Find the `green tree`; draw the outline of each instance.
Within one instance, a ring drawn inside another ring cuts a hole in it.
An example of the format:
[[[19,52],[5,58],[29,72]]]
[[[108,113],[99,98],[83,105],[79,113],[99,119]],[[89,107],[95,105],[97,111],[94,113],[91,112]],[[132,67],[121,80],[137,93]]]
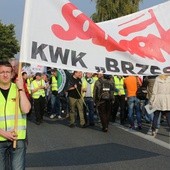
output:
[[[91,17],[94,22],[99,22],[108,20],[116,18],[130,14],[138,11],[139,9],[139,3],[143,0],[93,0],[96,1],[96,11]]]
[[[2,23],[0,20],[0,59],[9,59],[14,57],[14,55],[18,53],[20,48],[19,45],[19,43],[17,39],[16,38],[15,34],[14,25],[12,24],[7,25],[3,24]]]

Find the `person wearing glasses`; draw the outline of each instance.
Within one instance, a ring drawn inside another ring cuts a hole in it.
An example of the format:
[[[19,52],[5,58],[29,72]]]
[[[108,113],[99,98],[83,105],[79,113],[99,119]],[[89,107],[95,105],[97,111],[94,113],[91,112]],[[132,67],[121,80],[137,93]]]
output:
[[[25,169],[25,165],[26,145],[26,113],[28,113],[31,107],[30,103],[25,93],[24,89],[22,75],[20,78],[16,77],[16,83],[12,83],[11,79],[12,79],[13,75],[12,74],[12,68],[11,64],[7,61],[0,61],[0,170],[4,170],[10,167],[12,169],[22,170]],[[18,107],[18,112],[17,133],[15,130],[15,117],[16,107]],[[13,141],[17,140],[17,144],[15,150],[13,147]],[[19,102],[15,102],[18,101],[16,97],[19,97]]]

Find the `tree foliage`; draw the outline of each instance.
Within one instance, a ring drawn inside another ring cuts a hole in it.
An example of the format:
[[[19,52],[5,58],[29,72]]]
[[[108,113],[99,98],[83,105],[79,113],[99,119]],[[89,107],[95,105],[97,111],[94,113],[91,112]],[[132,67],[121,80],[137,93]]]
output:
[[[0,59],[9,59],[15,57],[13,56],[19,52],[19,43],[17,39],[16,38],[15,34],[14,25],[12,24],[6,25],[2,23],[1,22],[0,20]]]
[[[99,22],[108,20],[116,18],[130,14],[138,11],[139,9],[139,3],[143,0],[96,0],[96,11],[91,17],[94,22]]]

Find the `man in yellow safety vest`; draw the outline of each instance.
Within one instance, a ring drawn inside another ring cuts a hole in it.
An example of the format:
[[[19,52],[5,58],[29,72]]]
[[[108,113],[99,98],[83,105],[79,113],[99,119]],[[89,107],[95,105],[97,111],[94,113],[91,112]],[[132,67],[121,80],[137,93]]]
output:
[[[12,77],[12,68],[11,64],[7,61],[0,61],[0,169],[2,170],[7,169],[6,165],[7,166],[15,170],[21,170],[25,169],[25,165],[26,145],[26,113],[28,113],[31,107],[30,103],[26,95],[24,89],[22,76],[21,78],[16,78],[16,83],[12,83],[11,81]],[[18,116],[17,127],[17,132],[15,127],[16,126],[15,115],[15,114],[19,115]],[[13,141],[17,139],[17,146],[14,150],[13,145]],[[14,113],[16,112],[16,107],[18,107],[18,113]],[[16,102],[17,97],[19,97],[19,102]],[[10,160],[7,165],[7,162],[5,162],[9,160],[10,158]]]

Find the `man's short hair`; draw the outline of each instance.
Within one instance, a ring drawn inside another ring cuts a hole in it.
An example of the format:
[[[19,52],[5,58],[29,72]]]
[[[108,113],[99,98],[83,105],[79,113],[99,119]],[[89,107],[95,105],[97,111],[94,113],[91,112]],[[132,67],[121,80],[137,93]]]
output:
[[[28,73],[26,72],[22,72],[22,76],[23,76]]]
[[[11,67],[12,69],[12,66],[9,61],[5,60],[0,60],[0,66],[1,66]]]
[[[110,79],[112,76],[108,74],[105,74],[103,75],[104,79]]]
[[[36,76],[40,76],[40,78],[42,74],[39,72],[38,72],[34,75]]]
[[[51,72],[56,72],[57,70],[58,69],[55,68],[51,69]]]

